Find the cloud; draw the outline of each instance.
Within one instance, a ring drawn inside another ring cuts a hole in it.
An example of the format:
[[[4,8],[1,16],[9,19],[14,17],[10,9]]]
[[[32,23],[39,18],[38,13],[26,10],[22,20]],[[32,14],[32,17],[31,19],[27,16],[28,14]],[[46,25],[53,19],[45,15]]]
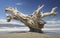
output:
[[[52,20],[49,20],[51,21],[46,21],[47,23],[56,24],[60,24],[60,20],[54,20],[56,21]]]
[[[11,14],[7,13],[6,12],[6,16],[11,16]]]
[[[6,19],[0,19],[0,25],[2,23],[6,23],[11,24],[9,23],[14,24],[24,24],[22,23],[19,21],[20,22],[16,21],[6,22]],[[57,21],[52,20],[54,21],[51,20],[50,21],[46,21],[48,25],[49,24],[60,24],[60,20],[55,20]]]
[[[7,22],[6,19],[0,19],[0,24],[14,24],[25,25],[23,23],[15,21]]]
[[[44,28],[41,30],[60,30],[60,28]]]
[[[16,5],[22,5],[22,3],[16,3]]]
[[[57,20],[57,18],[53,18],[50,20],[46,21],[47,23],[54,24],[60,24],[60,20]]]

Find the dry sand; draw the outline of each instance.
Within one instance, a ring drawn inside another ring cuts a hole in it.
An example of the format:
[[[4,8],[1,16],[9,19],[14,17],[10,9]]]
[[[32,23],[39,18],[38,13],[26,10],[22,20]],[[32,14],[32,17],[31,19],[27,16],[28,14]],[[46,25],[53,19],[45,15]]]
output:
[[[55,35],[57,34],[53,35],[55,34],[51,35],[53,34],[44,34],[31,32],[26,32],[28,33],[14,33],[4,34],[0,34],[0,38],[60,38],[60,35]]]

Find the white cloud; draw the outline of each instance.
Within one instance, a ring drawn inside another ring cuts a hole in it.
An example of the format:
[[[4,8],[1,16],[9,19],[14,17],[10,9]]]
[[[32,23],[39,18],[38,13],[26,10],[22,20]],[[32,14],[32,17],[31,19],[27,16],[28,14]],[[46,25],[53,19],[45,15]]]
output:
[[[44,28],[41,30],[60,30],[60,28]]]
[[[7,23],[6,19],[0,19],[0,24],[14,24],[25,25],[23,23],[14,21],[8,22]]]
[[[60,22],[60,20],[57,20],[53,21],[55,20],[51,20],[49,21],[45,21],[48,23],[55,24],[59,24]]]
[[[6,19],[0,19],[0,25],[2,23],[6,23],[11,24],[9,23],[14,24],[24,24],[22,23],[19,21],[20,22],[16,21],[7,22]],[[48,25],[49,23],[52,24],[60,24],[60,20],[55,20],[57,21],[52,20],[54,21],[51,20],[50,21],[46,21]]]
[[[6,16],[11,16],[11,14],[6,13]]]
[[[22,3],[16,3],[16,5],[22,5]]]

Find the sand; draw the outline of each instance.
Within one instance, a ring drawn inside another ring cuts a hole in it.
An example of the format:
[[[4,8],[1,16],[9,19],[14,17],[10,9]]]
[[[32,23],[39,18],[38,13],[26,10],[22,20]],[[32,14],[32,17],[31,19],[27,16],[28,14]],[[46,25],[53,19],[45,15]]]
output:
[[[0,34],[0,38],[60,38],[60,35],[56,34],[46,34],[42,33],[44,34],[40,33],[36,33],[32,32],[29,32],[25,33],[12,33],[4,34]]]

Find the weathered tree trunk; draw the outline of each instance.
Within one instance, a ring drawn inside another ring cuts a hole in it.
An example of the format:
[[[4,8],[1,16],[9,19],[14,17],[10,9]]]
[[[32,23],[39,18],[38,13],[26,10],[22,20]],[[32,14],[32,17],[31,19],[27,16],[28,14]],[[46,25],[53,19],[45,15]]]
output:
[[[32,28],[32,27],[29,27],[30,28],[30,32],[38,32],[38,33],[43,33],[43,31],[41,30],[44,27],[44,24],[39,25],[40,27],[39,28]],[[39,28],[40,28],[40,29]]]
[[[43,21],[42,20],[43,17],[55,15],[57,13],[55,11],[56,7],[53,8],[51,12],[47,13],[40,14],[42,13],[40,11],[44,5],[41,6],[36,10],[32,13],[34,14],[28,15],[26,15],[13,8],[9,7],[5,9],[5,11],[10,13],[12,15],[7,17],[7,22],[8,22],[12,19],[14,19],[18,21],[20,21],[30,28],[30,31],[33,32],[37,32],[42,33],[42,30],[41,30],[44,26],[44,24],[47,24]],[[42,21],[42,22],[41,23],[41,21]]]

